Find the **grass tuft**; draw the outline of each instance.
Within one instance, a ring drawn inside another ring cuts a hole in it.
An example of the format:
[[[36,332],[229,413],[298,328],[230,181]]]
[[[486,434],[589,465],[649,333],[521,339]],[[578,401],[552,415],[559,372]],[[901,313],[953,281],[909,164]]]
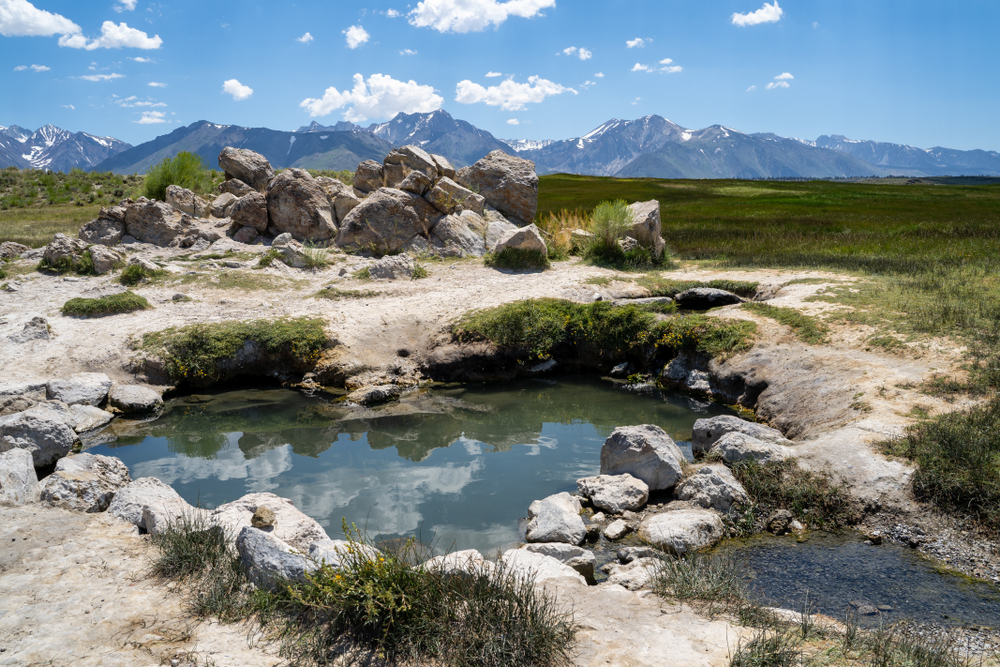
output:
[[[430,275],[426,268],[418,263],[414,265],[413,273],[410,280],[417,280],[426,278]]]
[[[119,283],[123,285],[131,287],[149,279],[166,275],[166,271],[160,270],[150,270],[138,264],[133,264],[125,267],[119,277]]]
[[[50,262],[44,258],[40,260],[36,268],[39,272],[45,272],[61,274],[73,273],[79,275],[90,276],[97,275],[94,264],[92,255],[90,251],[86,250],[81,255],[79,260],[74,260],[72,256],[65,256],[56,262]]]
[[[343,290],[331,285],[325,287],[313,294],[313,298],[319,298],[332,300],[347,299],[374,298],[378,296],[382,293],[374,290]]]
[[[64,304],[61,310],[62,314],[68,316],[95,317],[119,314],[151,309],[152,307],[145,298],[130,291],[98,298],[77,298],[71,299]]]
[[[506,248],[497,253],[488,253],[484,258],[484,264],[489,267],[501,269],[517,270],[540,269],[548,269],[551,265],[548,256],[540,252],[513,248]]]
[[[742,308],[756,314],[776,321],[791,328],[795,336],[804,342],[811,344],[820,344],[826,342],[829,331],[827,326],[814,317],[806,315],[792,308],[778,307],[763,303],[756,302],[742,303]]]

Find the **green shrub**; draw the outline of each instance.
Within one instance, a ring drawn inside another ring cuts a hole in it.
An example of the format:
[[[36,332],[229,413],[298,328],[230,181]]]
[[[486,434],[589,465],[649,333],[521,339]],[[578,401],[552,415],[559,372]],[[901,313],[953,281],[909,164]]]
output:
[[[548,256],[538,251],[527,250],[515,248],[506,248],[497,253],[488,253],[484,258],[484,264],[488,267],[514,270],[535,269],[547,269],[550,265]]]
[[[203,192],[208,190],[212,181],[212,176],[203,160],[199,155],[185,151],[181,151],[174,157],[165,159],[147,171],[143,186],[144,195],[150,199],[165,200],[167,187],[171,185],[177,185],[194,191]]]
[[[74,273],[78,275],[96,275],[96,272],[91,252],[87,249],[81,255],[79,260],[74,260],[72,256],[64,256],[59,261],[52,263],[43,258],[36,267],[38,271],[47,272],[51,272],[59,274]]]
[[[166,272],[162,270],[150,270],[138,264],[133,264],[125,267],[119,277],[119,283],[126,286],[134,286],[140,283],[144,280],[165,275]]]
[[[255,268],[265,268],[271,265],[274,259],[279,259],[283,257],[283,254],[279,251],[272,248],[261,256]]]
[[[412,280],[416,280],[426,278],[430,275],[427,269],[418,263],[419,264],[415,264],[413,273],[411,277]]]
[[[634,217],[628,204],[623,198],[618,200],[601,202],[594,208],[591,218],[591,232],[594,236],[592,243],[592,250],[598,248],[620,248],[618,243],[631,229],[634,222]]]
[[[61,310],[63,315],[89,317],[102,316],[133,312],[153,308],[145,298],[130,291],[98,298],[77,298],[71,299],[64,304]]]

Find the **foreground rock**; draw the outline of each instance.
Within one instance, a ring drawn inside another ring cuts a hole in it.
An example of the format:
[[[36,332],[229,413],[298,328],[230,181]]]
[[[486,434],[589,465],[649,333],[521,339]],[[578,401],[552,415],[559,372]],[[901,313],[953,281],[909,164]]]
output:
[[[102,373],[78,373],[64,379],[51,380],[47,386],[47,398],[58,400],[68,405],[79,404],[97,406],[101,404],[107,396],[112,384],[110,378]]]
[[[501,562],[509,571],[519,576],[534,578],[535,583],[564,579],[586,586],[585,577],[569,566],[552,557],[522,549],[513,549],[504,553],[501,557]]]
[[[722,539],[724,532],[723,523],[717,514],[709,510],[693,509],[672,511],[654,515],[643,520],[639,527],[638,534],[643,540],[661,549],[678,555],[682,555],[714,545]]]
[[[597,558],[593,552],[578,546],[561,543],[535,543],[525,545],[521,548],[530,552],[539,554],[553,558],[566,565],[582,575],[588,584],[595,584],[595,569],[597,565]]]
[[[292,501],[269,493],[254,493],[246,495],[235,501],[220,506],[211,513],[211,522],[224,528],[233,535],[238,535],[243,528],[251,525],[252,517],[259,507],[266,507],[273,512],[276,518],[275,525],[263,530],[303,553],[308,552],[310,546],[316,542],[330,539],[323,528],[314,520],[307,516],[295,507]]]
[[[750,460],[754,460],[762,464],[773,463],[783,461],[793,456],[793,449],[773,442],[766,442],[740,432],[728,432],[718,439],[709,451],[710,455],[716,456],[728,463],[733,463]]]
[[[429,571],[445,575],[467,575],[471,576],[490,575],[494,570],[494,564],[486,560],[479,551],[473,549],[449,553],[445,555],[434,557],[426,561],[421,567]]]
[[[68,454],[78,440],[75,431],[67,425],[60,415],[44,404],[40,404],[23,411],[0,418],[0,453],[15,449],[24,449],[31,454],[35,468],[50,465]]]
[[[665,242],[662,236],[660,208],[660,203],[656,200],[634,203],[629,206],[634,221],[631,229],[626,235],[633,238],[641,245],[653,251],[654,255],[659,256],[664,252]]]
[[[426,236],[430,228],[440,216],[439,212],[424,199],[412,193],[384,187],[371,194],[352,210],[342,222],[336,241],[339,247],[356,250],[370,250],[382,255],[393,254],[418,235]]]
[[[412,257],[406,253],[388,256],[382,258],[373,263],[369,268],[369,275],[372,280],[392,280],[404,278],[412,278],[415,270],[415,263]]]
[[[130,385],[116,384],[111,389],[108,395],[108,403],[112,407],[127,415],[142,415],[157,411],[163,406],[163,400],[159,393],[148,387],[140,385]]]
[[[578,500],[565,492],[532,502],[528,509],[529,520],[526,537],[528,542],[561,542],[574,545],[582,543],[588,532],[580,515],[581,507]]]
[[[500,237],[494,247],[493,252],[498,253],[510,249],[526,252],[538,253],[543,256],[547,256],[547,247],[539,229],[532,223],[526,227],[507,231]]]
[[[0,454],[0,506],[20,506],[37,501],[40,496],[40,489],[31,454],[25,449],[14,449]]]
[[[226,174],[227,179],[236,179],[260,192],[264,191],[275,176],[274,171],[269,162],[260,154],[250,150],[230,147],[225,147],[220,153],[218,160],[220,166]]]
[[[620,475],[603,475],[584,478],[577,480],[577,487],[581,495],[589,498],[596,508],[615,514],[620,514],[627,510],[635,511],[641,509],[648,500],[649,488],[644,482],[627,473]]]
[[[143,530],[148,530],[143,514],[144,508],[184,502],[176,491],[170,486],[153,477],[144,477],[133,481],[118,491],[108,506],[108,513]]]
[[[127,467],[118,458],[83,453],[58,460],[55,471],[41,483],[41,500],[54,506],[72,510],[93,513],[107,510],[116,493],[131,482]]]
[[[698,419],[693,426],[692,448],[695,453],[708,451],[724,434],[733,432],[741,433],[761,441],[788,446],[795,444],[783,437],[780,431],[771,427],[753,422],[747,421],[731,415],[722,415],[717,417]]]
[[[601,452],[601,475],[615,475],[628,474],[644,482],[651,491],[671,489],[682,477],[684,456],[676,444],[659,426],[648,425],[628,426],[616,428],[603,445]]]
[[[699,469],[692,475],[678,484],[675,490],[676,497],[681,500],[690,501],[693,505],[707,509],[713,509],[723,513],[729,512],[733,505],[745,503],[749,500],[745,489],[725,465],[709,465]]]
[[[482,196],[486,203],[498,210],[506,217],[519,226],[530,223],[534,218],[537,210],[538,180],[533,162],[508,155],[502,151],[497,150],[492,152],[471,166],[460,170],[456,179],[460,185]]]
[[[267,211],[271,226],[281,232],[291,233],[295,240],[313,242],[323,241],[333,238],[337,233],[335,213],[324,189],[307,171],[300,169],[287,169],[273,179],[267,187]]]
[[[631,591],[637,591],[651,588],[656,575],[659,560],[654,557],[644,557],[633,560],[626,564],[611,564],[607,569],[608,578],[605,585],[619,585]]]
[[[296,552],[286,543],[272,534],[246,525],[241,529],[236,538],[236,545],[241,564],[251,582],[259,587],[273,589],[280,581],[305,582],[307,573],[319,568],[317,563],[301,553]]]
[[[165,202],[179,211],[186,213],[194,217],[206,217],[211,214],[212,208],[209,204],[196,195],[193,191],[176,185],[170,185],[166,187]]]

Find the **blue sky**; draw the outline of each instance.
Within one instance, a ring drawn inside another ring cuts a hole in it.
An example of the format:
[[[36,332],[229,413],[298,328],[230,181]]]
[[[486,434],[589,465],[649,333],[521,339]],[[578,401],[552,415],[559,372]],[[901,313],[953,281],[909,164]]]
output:
[[[581,136],[608,119],[659,114],[692,129],[719,123],[744,131],[813,139],[825,133],[930,147],[1000,149],[1000,47],[1000,2],[993,0],[950,2],[911,0],[844,1],[760,0],[671,1],[667,0],[377,0],[365,5],[339,1],[233,2],[177,0],[0,0],[0,125],[18,124],[33,130],[46,123],[140,143],[197,120],[288,130],[316,121],[328,125],[346,117],[363,125],[388,119],[399,111],[426,111],[440,107],[502,138],[560,139]]]

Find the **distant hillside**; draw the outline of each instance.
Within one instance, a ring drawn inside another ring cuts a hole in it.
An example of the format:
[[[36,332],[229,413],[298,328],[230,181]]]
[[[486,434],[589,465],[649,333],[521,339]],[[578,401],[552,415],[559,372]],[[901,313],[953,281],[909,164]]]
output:
[[[82,132],[73,133],[51,125],[46,125],[34,132],[15,125],[8,127],[0,127],[0,167],[14,166],[20,168],[48,169],[54,171],[68,172],[75,168],[89,170],[102,161],[132,147],[126,143],[112,137],[100,137]]]
[[[369,126],[368,131],[396,146],[413,144],[419,146],[428,152],[445,156],[457,167],[470,165],[494,150],[501,150],[508,153],[513,152],[510,146],[494,137],[491,133],[477,128],[465,121],[455,119],[443,109],[433,112],[421,114],[399,114],[387,123]]]
[[[923,149],[905,145],[870,141],[852,140],[840,135],[824,136],[809,144],[844,152],[883,168],[896,175],[922,176],[969,175],[1000,176],[1000,152],[977,150],[965,151],[938,147]]]

